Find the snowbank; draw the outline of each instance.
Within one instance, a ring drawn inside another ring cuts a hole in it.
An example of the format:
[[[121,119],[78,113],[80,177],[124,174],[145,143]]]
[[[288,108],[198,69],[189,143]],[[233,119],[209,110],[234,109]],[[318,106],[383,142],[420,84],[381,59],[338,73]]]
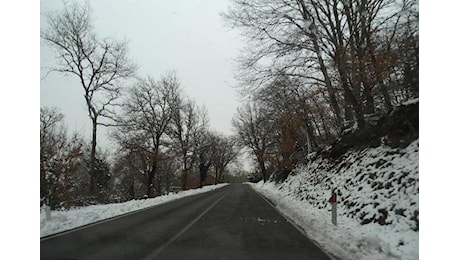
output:
[[[419,144],[417,139],[404,149],[384,147],[370,148],[359,151],[350,151],[341,157],[335,160],[318,157],[302,167],[295,169],[285,182],[280,184],[260,182],[252,186],[275,204],[277,209],[303,229],[309,237],[331,254],[341,259],[418,259],[418,250],[419,234],[418,230],[419,192],[418,164]],[[333,188],[338,188],[338,223],[337,227],[331,224],[331,207],[328,202]]]
[[[88,224],[127,213],[156,205],[196,194],[208,192],[222,187],[229,184],[217,184],[219,185],[208,186],[198,189],[182,191],[149,199],[137,200],[132,200],[127,202],[99,205],[95,205],[67,210],[62,210],[51,211],[51,221],[45,221],[45,213],[42,207],[40,211],[40,237],[49,235],[71,229]]]

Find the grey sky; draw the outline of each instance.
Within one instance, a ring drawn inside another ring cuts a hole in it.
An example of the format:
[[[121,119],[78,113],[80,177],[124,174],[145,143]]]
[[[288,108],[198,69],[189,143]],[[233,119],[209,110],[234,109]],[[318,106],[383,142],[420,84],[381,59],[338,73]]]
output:
[[[237,32],[225,27],[219,13],[225,11],[228,4],[226,0],[98,0],[89,2],[92,8],[95,28],[98,37],[111,37],[128,40],[129,55],[139,67],[138,74],[145,77],[149,75],[157,79],[168,71],[175,70],[181,80],[185,94],[194,99],[198,105],[205,105],[208,111],[211,129],[227,134],[231,134],[231,119],[238,105],[238,93],[231,87],[235,86],[233,60],[242,46],[242,42]],[[40,82],[40,106],[56,106],[64,113],[69,132],[80,131],[88,141],[91,127],[83,97],[83,91],[76,78],[71,76],[65,77],[53,72]],[[40,0],[40,13],[62,9],[63,5],[62,0]],[[41,43],[40,52],[41,67],[48,66],[53,63],[53,52]],[[107,131],[101,127],[98,137],[102,146],[106,144]],[[47,25],[42,15],[40,21],[42,26]],[[47,71],[41,70],[41,77]]]

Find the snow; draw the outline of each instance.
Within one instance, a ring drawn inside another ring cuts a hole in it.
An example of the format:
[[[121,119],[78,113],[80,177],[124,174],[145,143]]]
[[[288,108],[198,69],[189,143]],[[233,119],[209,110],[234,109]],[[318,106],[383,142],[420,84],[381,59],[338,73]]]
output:
[[[306,235],[332,256],[342,259],[419,259],[419,234],[418,230],[419,192],[418,164],[419,148],[419,143],[417,139],[404,149],[394,149],[384,146],[357,151],[350,151],[337,160],[326,159],[319,157],[296,169],[283,183],[277,184],[272,182],[252,184],[253,188],[271,201],[279,211],[298,226],[305,231]],[[338,225],[334,226],[331,221],[331,206],[328,202],[333,188],[338,188]]]
[[[138,200],[133,200],[122,203],[117,203],[98,205],[94,205],[66,210],[55,210],[51,211],[51,220],[47,221],[46,220],[44,207],[40,209],[40,237],[46,236],[71,229],[121,215],[150,207],[185,197],[207,192],[226,186],[227,184],[217,184],[219,185],[205,186],[200,189],[181,191],[177,193],[170,193],[166,195],[160,196],[154,198]]]
[[[415,99],[411,99],[402,103],[403,106],[406,105],[416,104],[419,103],[419,98],[413,98]]]

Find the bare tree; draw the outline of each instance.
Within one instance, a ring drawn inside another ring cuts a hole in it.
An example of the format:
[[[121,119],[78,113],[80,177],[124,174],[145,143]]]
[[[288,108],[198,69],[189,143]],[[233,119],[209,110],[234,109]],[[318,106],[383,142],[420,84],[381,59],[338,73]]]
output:
[[[271,158],[276,160],[276,165],[281,172],[286,176],[291,170],[293,166],[292,156],[297,149],[304,146],[308,140],[312,147],[317,145],[317,137],[313,131],[312,120],[306,115],[310,109],[309,105],[306,101],[306,93],[302,92],[296,82],[291,80],[288,76],[285,75],[280,77],[275,81],[261,89],[254,95],[255,102],[266,108],[266,112],[270,119],[274,136],[273,142],[276,143],[276,153],[280,155],[279,161],[276,157]]]
[[[247,104],[245,107],[239,108],[235,117],[233,118],[232,123],[237,133],[240,144],[249,147],[256,159],[261,171],[262,175],[264,181],[268,180],[268,174],[266,164],[270,150],[273,148],[273,136],[272,125],[266,114],[261,107],[255,104]]]
[[[207,129],[203,129],[201,134],[199,136],[200,138],[197,152],[198,154],[198,169],[199,173],[200,187],[204,185],[207,178],[207,174],[212,164],[212,157],[215,144],[214,139],[214,134]]]
[[[41,31],[41,37],[56,53],[57,65],[49,69],[50,72],[57,72],[77,77],[84,91],[84,96],[92,126],[92,134],[90,164],[90,189],[94,195],[98,192],[95,173],[96,161],[97,129],[98,125],[109,125],[100,119],[105,118],[113,118],[115,101],[121,96],[121,80],[129,78],[134,74],[136,67],[127,57],[127,43],[107,38],[99,41],[94,32],[91,10],[89,4],[83,5],[75,3],[66,3],[64,9],[56,13],[50,13],[46,15],[48,28]]]
[[[365,126],[364,115],[374,113],[376,107],[380,107],[376,103],[379,99],[383,100],[381,109],[387,112],[392,110],[392,101],[388,90],[389,84],[388,80],[390,72],[395,65],[397,33],[407,13],[414,9],[416,1],[408,0],[335,0],[328,1],[310,0],[296,0],[301,4],[304,13],[308,13],[321,37],[321,46],[325,51],[328,60],[333,62],[337,70],[339,81],[344,92],[345,101],[351,104],[354,111],[357,123],[361,127]]]
[[[228,137],[220,134],[213,134],[213,145],[211,149],[211,161],[213,165],[215,172],[215,184],[222,182],[224,172],[229,163],[233,162],[236,158],[239,152],[236,145],[237,143],[237,139],[232,137]]]
[[[66,137],[65,131],[60,124],[65,116],[56,108],[52,108],[44,107],[40,109],[40,196],[43,203],[46,198],[52,197],[53,184],[51,181],[50,171],[54,168],[49,162],[58,154],[61,149],[65,147]]]
[[[47,198],[51,207],[53,208],[70,199],[70,193],[83,183],[77,181],[77,172],[82,168],[81,164],[83,160],[83,145],[80,139],[75,136],[69,140],[66,128],[62,125],[63,115],[57,108],[52,108],[44,107],[40,109],[40,195],[42,204]]]
[[[227,166],[230,162],[234,161],[238,153],[236,145],[237,141],[236,138],[224,136],[224,135],[205,129],[203,135],[202,133],[198,151],[199,166],[198,167],[200,175],[200,186],[202,186],[207,177],[207,173],[211,166],[213,167],[215,172],[214,179],[215,184],[216,184],[222,181],[224,171]]]
[[[333,79],[327,66],[327,62],[321,43],[320,35],[316,28],[315,22],[310,12],[302,5],[303,1],[281,1],[277,0],[259,1],[234,0],[232,7],[223,15],[227,22],[234,27],[242,29],[244,35],[248,40],[248,46],[243,54],[239,59],[239,64],[241,84],[245,90],[250,92],[264,85],[268,85],[278,77],[284,75],[300,78],[311,85],[321,84],[326,87],[330,105],[336,121],[336,126],[339,130],[344,125],[337,95],[337,89],[334,85]]]
[[[165,134],[170,124],[179,99],[180,83],[178,78],[173,72],[156,81],[152,78],[142,79],[133,87],[123,107],[124,111],[123,115],[118,119],[119,123],[118,131],[114,134],[121,147],[137,152],[138,156],[143,157],[144,166],[142,172],[146,186],[146,196],[153,196],[152,189],[160,161],[166,157],[163,150],[167,145],[165,138]],[[161,193],[161,189],[158,186],[157,193]]]
[[[46,107],[42,107],[40,110],[40,151],[41,157],[45,155],[48,151],[53,149],[60,141],[60,139],[65,139],[65,131],[60,124],[65,116],[55,107],[51,108]]]
[[[183,190],[187,189],[188,173],[193,166],[197,160],[200,137],[204,133],[203,129],[207,128],[208,123],[206,111],[197,107],[193,101],[190,100],[184,101],[180,99],[173,112],[172,123],[169,131],[169,135],[172,139],[172,146],[178,157],[182,165],[181,185]]]
[[[324,87],[330,109],[335,118],[337,130],[356,122],[359,128],[366,128],[366,115],[374,113],[376,108],[381,112],[391,111],[393,104],[389,89],[406,73],[398,73],[395,69],[398,64],[398,56],[406,59],[404,52],[398,51],[398,45],[405,37],[401,29],[406,24],[405,28],[415,28],[417,21],[416,0],[282,0],[233,0],[230,8],[223,16],[232,27],[239,28],[247,40],[247,47],[239,59],[239,79],[244,94],[253,95],[256,89],[267,87],[283,74],[300,79],[306,88],[316,92],[318,86]],[[409,39],[400,45],[403,50],[409,48],[409,53],[414,53],[418,47],[410,42],[417,42]],[[402,66],[409,75],[415,75],[416,70],[407,62]],[[408,35],[416,35],[416,30],[407,29]],[[416,55],[411,56],[411,62],[417,64]],[[414,90],[417,84],[411,84]]]
[[[177,161],[174,155],[172,150],[169,150],[168,153],[164,154],[162,159],[159,163],[158,172],[157,170],[156,176],[157,190],[164,192],[169,192],[173,183],[177,180],[177,176],[178,176],[177,172],[179,168],[177,166]]]

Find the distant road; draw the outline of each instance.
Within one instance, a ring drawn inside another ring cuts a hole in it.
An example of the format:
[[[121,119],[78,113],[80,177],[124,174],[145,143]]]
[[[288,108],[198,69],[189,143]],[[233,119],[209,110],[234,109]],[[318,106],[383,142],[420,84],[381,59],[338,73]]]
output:
[[[184,198],[111,220],[102,222],[41,239],[40,248],[41,259],[151,259],[255,259],[279,259],[283,260],[294,259],[329,259],[324,253],[293,226],[251,188],[247,185],[239,184],[234,184],[213,191]]]

